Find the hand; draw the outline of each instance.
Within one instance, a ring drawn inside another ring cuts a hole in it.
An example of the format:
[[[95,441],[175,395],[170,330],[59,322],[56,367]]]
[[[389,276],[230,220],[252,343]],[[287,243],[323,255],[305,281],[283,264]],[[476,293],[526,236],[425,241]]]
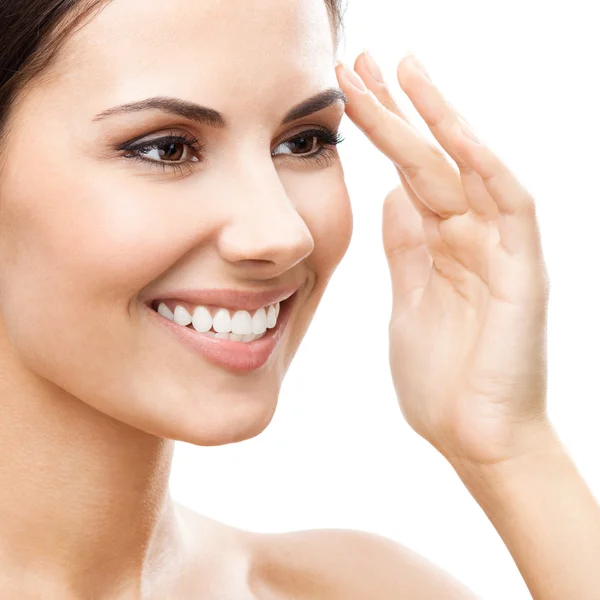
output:
[[[444,151],[428,141],[405,117],[385,84],[371,76],[364,53],[355,60],[355,72],[341,64],[336,67],[339,83],[348,98],[346,114],[397,167],[401,183],[385,197],[383,212],[383,242],[392,278],[393,308],[390,323],[390,365],[401,409],[409,425],[451,461],[483,464],[505,461],[535,448],[538,433],[550,427],[546,412],[546,327],[549,284],[542,252],[534,200],[502,161],[485,145],[469,139],[465,123],[421,69],[414,57],[402,58],[396,72],[400,84]],[[343,73],[345,69],[365,83],[364,92],[350,85]]]

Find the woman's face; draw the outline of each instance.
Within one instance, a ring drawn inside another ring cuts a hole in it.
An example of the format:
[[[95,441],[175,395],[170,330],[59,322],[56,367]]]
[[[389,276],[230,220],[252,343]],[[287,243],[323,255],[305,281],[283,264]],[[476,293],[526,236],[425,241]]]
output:
[[[352,226],[349,199],[336,149],[308,130],[336,132],[345,108],[339,99],[311,114],[284,120],[293,107],[329,88],[337,88],[333,39],[324,0],[202,0],[143,0],[113,0],[71,37],[58,58],[55,72],[33,84],[15,108],[0,179],[0,299],[3,355],[11,354],[32,377],[123,422],[156,435],[210,446],[250,438],[263,430],[273,416],[282,379],[311,320],[328,280],[348,247]],[[237,331],[263,331],[269,306],[294,292],[291,300],[282,304],[274,329],[272,308],[265,338],[224,339],[228,326]],[[117,111],[114,107],[147,101],[144,110]],[[148,107],[157,97],[163,98],[164,109]],[[152,146],[151,142],[167,136],[175,138]],[[193,109],[192,104],[213,109],[209,112]]]

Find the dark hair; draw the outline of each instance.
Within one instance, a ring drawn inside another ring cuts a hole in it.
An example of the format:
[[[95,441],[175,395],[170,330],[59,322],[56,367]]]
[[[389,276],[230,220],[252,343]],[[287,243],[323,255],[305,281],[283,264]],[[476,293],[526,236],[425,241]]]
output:
[[[0,97],[0,147],[7,133],[10,108],[18,99],[25,86],[35,78],[42,78],[46,73],[50,75],[49,68],[54,58],[72,33],[98,10],[102,9],[110,0],[0,0]],[[343,29],[343,15],[342,0],[325,0],[329,14],[336,49]]]

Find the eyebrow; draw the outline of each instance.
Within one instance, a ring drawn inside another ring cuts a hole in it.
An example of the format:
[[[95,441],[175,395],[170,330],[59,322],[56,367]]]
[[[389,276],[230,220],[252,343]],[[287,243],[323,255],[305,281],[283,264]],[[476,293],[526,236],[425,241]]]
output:
[[[93,117],[94,122],[116,114],[139,112],[154,109],[186,118],[213,127],[221,129],[228,127],[228,121],[222,114],[215,110],[192,102],[170,97],[154,97],[121,105],[106,110]],[[349,99],[340,88],[328,88],[295,105],[284,117],[281,124],[286,124],[324,109],[329,106],[340,102],[346,105]]]

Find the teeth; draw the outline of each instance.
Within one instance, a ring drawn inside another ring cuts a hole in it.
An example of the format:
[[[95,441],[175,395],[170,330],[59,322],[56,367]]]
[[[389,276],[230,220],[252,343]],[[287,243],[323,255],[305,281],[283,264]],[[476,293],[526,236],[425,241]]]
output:
[[[183,305],[176,305],[173,313],[165,302],[160,302],[157,311],[161,316],[175,322],[179,325],[186,327],[191,324],[196,331],[209,337],[245,342],[251,342],[264,336],[267,330],[275,327],[280,310],[280,303],[257,309],[253,315],[243,309],[232,314],[228,309],[219,308],[213,318],[209,309],[204,306],[197,306],[191,314]]]
[[[277,319],[277,315],[275,307],[272,305],[268,307],[267,318],[267,328],[274,328],[276,324]]]
[[[267,316],[266,312],[264,308],[260,308],[255,314],[252,319],[252,333],[257,334],[261,334],[265,332],[267,328]]]
[[[251,334],[253,331],[253,321],[251,315],[246,311],[237,311],[234,315],[231,321],[231,329],[232,333],[242,335]]]
[[[201,335],[208,335],[217,339],[234,341],[239,342],[248,343],[261,338],[265,335],[264,333],[259,335],[255,334],[247,334],[243,335],[230,333],[220,333],[209,332]]]
[[[213,329],[218,333],[231,333],[231,318],[228,309],[220,308],[213,319]]]
[[[195,330],[202,333],[207,332],[212,328],[213,324],[213,320],[209,310],[202,306],[198,306],[194,311],[192,320],[192,324]]]
[[[158,313],[162,316],[170,320],[170,321],[174,321],[174,315],[172,311],[168,308],[166,304],[161,302],[158,308]]]
[[[178,305],[175,309],[174,314],[174,321],[178,324],[184,326],[189,325],[192,321],[192,317],[188,311],[182,306]]]

